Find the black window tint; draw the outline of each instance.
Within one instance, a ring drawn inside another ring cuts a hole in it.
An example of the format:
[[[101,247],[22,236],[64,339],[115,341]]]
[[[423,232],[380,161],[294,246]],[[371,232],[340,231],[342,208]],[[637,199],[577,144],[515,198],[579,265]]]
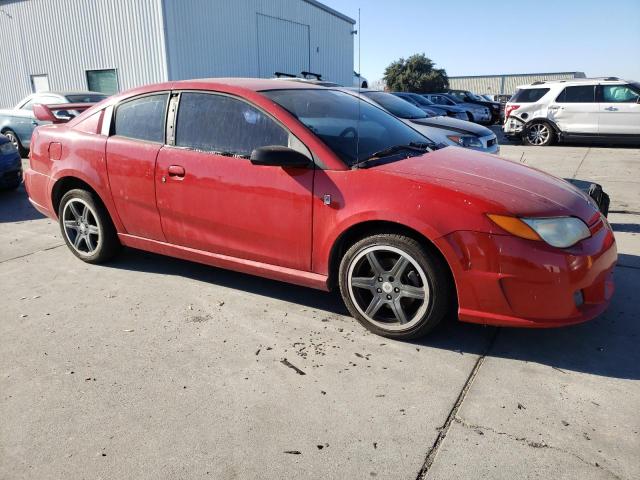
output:
[[[565,88],[557,98],[555,102],[562,103],[591,103],[595,102],[595,89],[593,85],[587,85],[583,86],[570,86]]]
[[[522,89],[518,90],[510,100],[510,102],[525,103],[532,103],[536,102],[549,92],[550,88],[534,88],[530,89]]]
[[[260,147],[273,145],[288,146],[288,132],[279,125],[271,118],[256,108],[243,101],[226,96],[220,95],[197,93],[182,93],[180,101],[176,129],[176,145],[201,150],[245,156],[250,156],[253,150]]]
[[[115,118],[115,135],[136,139],[162,143],[164,143],[165,133],[165,127],[166,107],[168,98],[168,94],[155,95],[147,96],[132,100],[122,104],[117,107]]]

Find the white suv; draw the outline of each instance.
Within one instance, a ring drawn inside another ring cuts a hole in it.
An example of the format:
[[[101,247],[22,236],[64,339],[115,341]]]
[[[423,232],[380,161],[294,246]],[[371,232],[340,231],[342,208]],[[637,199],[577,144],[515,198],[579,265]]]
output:
[[[537,146],[551,145],[554,141],[573,140],[598,139],[620,140],[640,144],[640,83],[621,80],[614,77],[599,79],[579,79],[535,82],[530,85],[520,86],[506,105],[503,131],[507,137],[521,137],[524,143]]]

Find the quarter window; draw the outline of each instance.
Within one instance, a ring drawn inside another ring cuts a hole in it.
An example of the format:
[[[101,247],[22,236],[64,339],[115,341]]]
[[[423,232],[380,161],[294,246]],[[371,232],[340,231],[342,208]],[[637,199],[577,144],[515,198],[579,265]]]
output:
[[[198,150],[245,157],[249,157],[254,149],[265,146],[289,146],[289,133],[263,112],[243,101],[222,95],[186,92],[181,94],[176,127],[176,145]]]
[[[556,99],[557,103],[595,103],[595,89],[594,85],[586,85],[584,86],[572,86],[566,87]]]
[[[165,129],[166,107],[168,98],[168,94],[163,94],[146,96],[129,101],[118,106],[115,115],[115,135],[141,140],[153,142],[164,143],[165,133]]]
[[[627,86],[623,85],[602,85],[602,101],[605,103],[636,103],[640,97],[640,93],[637,93]]]

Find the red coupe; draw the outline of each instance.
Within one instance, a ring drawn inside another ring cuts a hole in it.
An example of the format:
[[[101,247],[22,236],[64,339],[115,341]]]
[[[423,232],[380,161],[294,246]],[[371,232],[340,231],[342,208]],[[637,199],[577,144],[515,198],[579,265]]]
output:
[[[454,307],[462,321],[504,326],[547,327],[586,322],[606,309],[613,292],[612,270],[618,258],[612,229],[590,198],[564,181],[534,169],[489,155],[454,147],[437,149],[429,140],[385,111],[340,91],[302,83],[254,79],[213,79],[163,83],[131,90],[97,104],[69,122],[39,127],[34,132],[25,183],[32,203],[41,212],[59,220],[62,234],[71,251],[83,261],[97,263],[111,259],[123,245],[320,289],[338,288],[350,312],[366,327],[379,335],[407,339],[426,334]],[[46,118],[49,106],[36,109]]]

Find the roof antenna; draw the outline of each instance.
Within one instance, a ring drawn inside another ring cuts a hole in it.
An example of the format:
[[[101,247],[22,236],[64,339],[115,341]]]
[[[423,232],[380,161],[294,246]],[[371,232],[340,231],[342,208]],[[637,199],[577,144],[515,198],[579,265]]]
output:
[[[357,32],[358,38],[358,100],[358,107],[356,129],[356,163],[360,162],[359,155],[359,142],[360,132],[359,128],[360,124],[361,110],[360,108],[362,100],[361,95],[361,80],[360,82],[361,74],[361,24],[361,10],[362,9],[358,8],[358,28]]]

